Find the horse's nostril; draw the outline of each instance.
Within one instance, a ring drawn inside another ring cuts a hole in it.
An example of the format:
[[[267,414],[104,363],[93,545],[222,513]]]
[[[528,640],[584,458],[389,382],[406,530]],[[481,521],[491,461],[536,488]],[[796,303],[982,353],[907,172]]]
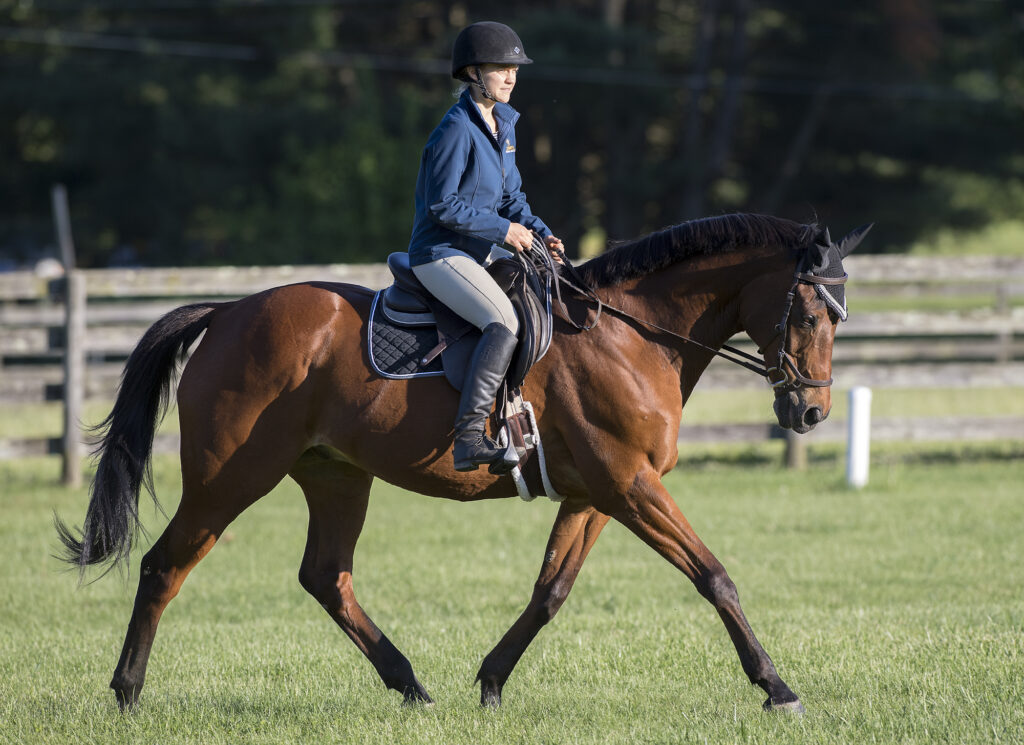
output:
[[[821,408],[815,407],[810,407],[805,413],[803,418],[806,425],[813,426],[823,420]]]

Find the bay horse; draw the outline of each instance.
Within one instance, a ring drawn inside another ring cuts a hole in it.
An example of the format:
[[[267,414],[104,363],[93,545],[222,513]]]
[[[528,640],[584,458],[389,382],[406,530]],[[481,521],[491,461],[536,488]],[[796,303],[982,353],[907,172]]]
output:
[[[176,395],[180,421],[181,501],[165,529],[141,560],[139,584],[120,659],[110,684],[122,711],[136,705],[160,617],[190,572],[240,513],[273,489],[287,474],[300,485],[308,506],[310,523],[298,580],[367,657],[386,686],[402,694],[406,702],[432,702],[409,662],[361,609],[353,588],[353,558],[374,477],[422,495],[465,501],[517,496],[511,477],[455,472],[451,453],[457,394],[442,378],[386,379],[371,371],[366,338],[373,291],[349,284],[312,282],[279,287],[232,302],[191,304],[170,312],[149,328],[127,361],[113,409],[103,424],[87,513],[80,533],[55,520],[67,561],[79,567],[126,562],[139,533],[138,499],[143,485],[152,493],[150,459],[155,427],[167,403],[175,371],[204,331],[181,373]],[[764,708],[802,711],[801,701],[779,676],[744,616],[735,586],[722,565],[695,533],[660,480],[677,462],[677,438],[682,410],[714,352],[741,330],[757,343],[766,367],[776,371],[774,410],[780,425],[804,433],[826,417],[830,409],[831,355],[838,315],[821,297],[805,257],[843,246],[844,256],[861,237],[852,234],[836,245],[820,227],[759,215],[725,215],[681,224],[616,247],[576,269],[610,310],[590,331],[557,316],[551,348],[527,376],[522,394],[534,407],[553,486],[563,496],[531,598],[521,615],[483,661],[478,674],[482,705],[500,705],[504,684],[532,640],[563,604],[587,556],[609,518],[619,521],[682,572],[717,610],[738,653],[744,673],[768,695]],[[565,309],[571,317],[593,317],[595,307],[586,298],[569,296]]]

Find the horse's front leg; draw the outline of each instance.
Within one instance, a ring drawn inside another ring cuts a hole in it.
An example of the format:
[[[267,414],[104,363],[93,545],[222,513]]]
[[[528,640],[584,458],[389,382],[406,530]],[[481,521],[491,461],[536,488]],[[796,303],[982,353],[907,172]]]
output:
[[[739,656],[744,671],[752,683],[761,687],[768,695],[763,708],[803,712],[803,707],[798,698],[779,676],[771,660],[755,636],[741,608],[736,588],[722,565],[700,540],[655,473],[638,474],[626,496],[623,509],[613,510],[612,516],[626,526],[680,570],[692,581],[700,594],[713,604],[722,619]]]
[[[529,604],[507,633],[483,661],[477,679],[481,684],[481,705],[500,706],[503,686],[524,652],[540,630],[555,614],[566,599],[585,559],[609,517],[588,506],[575,506],[564,502],[558,513],[546,549],[544,561]]]

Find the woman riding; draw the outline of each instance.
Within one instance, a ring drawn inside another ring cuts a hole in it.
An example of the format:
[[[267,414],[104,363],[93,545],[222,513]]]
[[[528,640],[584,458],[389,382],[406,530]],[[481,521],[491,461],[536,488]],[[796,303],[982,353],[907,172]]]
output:
[[[503,471],[502,450],[486,434],[485,423],[516,346],[519,325],[513,306],[484,267],[499,255],[511,256],[501,245],[521,252],[531,247],[534,231],[543,237],[548,250],[561,249],[563,244],[529,208],[515,161],[516,141],[514,126],[519,115],[508,103],[520,65],[531,63],[517,34],[506,25],[485,21],[465,27],[456,38],[452,54],[452,76],[466,84],[461,96],[430,136],[424,148],[415,192],[415,220],[408,252],[413,272],[425,287],[446,306],[483,331],[469,364],[455,422],[454,463],[457,471],[470,471],[489,463],[493,472]]]

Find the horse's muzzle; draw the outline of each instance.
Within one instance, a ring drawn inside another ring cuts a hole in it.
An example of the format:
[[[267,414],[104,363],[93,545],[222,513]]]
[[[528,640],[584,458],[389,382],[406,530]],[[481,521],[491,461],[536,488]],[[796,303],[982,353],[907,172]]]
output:
[[[818,405],[806,402],[798,391],[790,391],[777,395],[773,407],[780,426],[785,429],[791,429],[800,434],[808,433],[819,423],[827,418],[828,414]]]

